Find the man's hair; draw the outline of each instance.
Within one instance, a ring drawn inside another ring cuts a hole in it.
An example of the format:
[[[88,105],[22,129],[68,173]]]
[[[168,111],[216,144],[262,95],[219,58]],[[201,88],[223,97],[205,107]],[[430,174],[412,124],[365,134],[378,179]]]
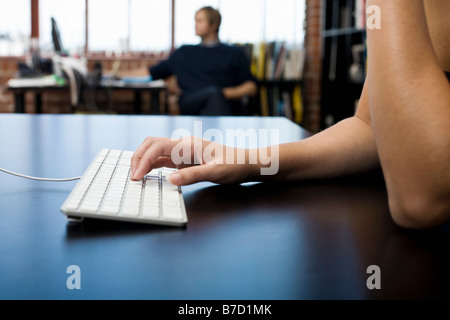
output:
[[[221,23],[222,18],[220,12],[210,6],[206,6],[199,9],[197,12],[204,11],[206,14],[210,25],[214,25],[213,24],[217,25],[217,33],[219,33],[219,31]]]

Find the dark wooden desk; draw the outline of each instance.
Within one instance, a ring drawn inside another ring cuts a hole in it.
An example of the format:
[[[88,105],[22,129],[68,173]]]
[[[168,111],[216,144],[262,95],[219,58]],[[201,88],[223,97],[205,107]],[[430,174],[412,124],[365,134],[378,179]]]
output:
[[[183,188],[189,221],[186,229],[178,229],[99,221],[87,221],[82,224],[70,224],[59,210],[75,183],[49,183],[29,181],[0,173],[0,299],[381,299],[448,298],[450,230],[446,227],[426,232],[411,232],[396,227],[390,218],[383,179],[378,172],[351,178],[310,182],[280,183],[264,183],[222,186],[204,182]],[[202,120],[203,132],[209,128],[228,129],[279,129],[281,143],[305,138],[309,134],[284,118],[256,118],[135,116],[27,115],[3,114],[0,118],[0,167],[35,176],[52,177],[70,177],[82,174],[100,148],[135,150],[146,136],[171,136],[174,129],[183,128],[192,132],[194,120]],[[381,272],[381,290],[369,290],[365,284],[369,276],[366,272],[369,265],[379,265]],[[68,290],[66,268],[77,264],[81,270],[81,290]]]
[[[129,83],[125,84],[119,81],[115,81],[110,83],[106,82],[92,88],[95,90],[103,91],[107,90],[116,91],[134,91],[134,114],[142,114],[142,94],[148,92],[151,97],[151,104],[150,109],[152,114],[160,114],[159,101],[160,101],[159,96],[160,92],[165,91],[166,87],[163,85],[142,84],[138,83],[134,84]],[[64,86],[56,85],[46,85],[38,86],[34,85],[12,86],[7,85],[7,89],[12,92],[13,92],[15,100],[15,113],[25,113],[25,96],[26,92],[34,92],[35,98],[35,112],[38,114],[42,113],[42,95],[53,91],[66,91],[69,95],[69,86],[65,85]]]

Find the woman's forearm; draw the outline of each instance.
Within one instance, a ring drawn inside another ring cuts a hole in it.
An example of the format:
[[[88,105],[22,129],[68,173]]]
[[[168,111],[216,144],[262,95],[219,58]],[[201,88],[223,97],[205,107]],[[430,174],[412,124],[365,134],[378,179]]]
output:
[[[367,5],[378,5],[381,11],[381,29],[368,30],[368,51],[369,71],[368,75],[370,115],[379,157],[386,180],[391,208],[393,215],[409,212],[407,218],[399,217],[404,225],[415,225],[414,219],[420,220],[420,215],[424,215],[430,221],[424,221],[424,225],[439,224],[447,218],[441,213],[447,209],[450,193],[450,88],[433,48],[428,31],[423,1],[419,0],[369,0]]]
[[[260,164],[252,170],[252,174],[249,180],[267,181],[270,180],[282,180],[286,181],[337,177],[370,170],[378,166],[378,160],[374,141],[372,131],[369,125],[356,117],[353,117],[342,121],[334,126],[315,135],[307,139],[301,141],[279,145],[279,171],[274,175],[261,175],[259,168],[264,167]],[[272,149],[271,160],[276,160],[273,156],[273,151]]]

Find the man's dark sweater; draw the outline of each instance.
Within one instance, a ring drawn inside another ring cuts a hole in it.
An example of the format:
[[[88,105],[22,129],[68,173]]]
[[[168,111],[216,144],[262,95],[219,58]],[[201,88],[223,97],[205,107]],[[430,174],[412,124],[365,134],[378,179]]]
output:
[[[155,80],[167,78],[173,74],[177,77],[178,84],[183,93],[187,93],[213,85],[221,88],[237,86],[245,82],[253,79],[250,70],[250,63],[244,52],[241,48],[220,43],[215,46],[209,47],[201,45],[186,45],[181,47],[172,54],[169,59],[155,66],[150,68],[150,73]]]
[[[254,79],[250,71],[250,62],[242,48],[220,43],[214,46],[194,45],[186,45],[179,48],[166,60],[150,68],[150,74],[154,80],[163,79],[173,75],[177,77],[178,86],[183,92],[179,102],[188,101],[188,96],[199,95],[205,88],[209,93],[213,87],[219,92],[224,88],[237,86],[242,84],[247,81],[253,81]],[[188,106],[184,109],[194,110],[196,107]]]

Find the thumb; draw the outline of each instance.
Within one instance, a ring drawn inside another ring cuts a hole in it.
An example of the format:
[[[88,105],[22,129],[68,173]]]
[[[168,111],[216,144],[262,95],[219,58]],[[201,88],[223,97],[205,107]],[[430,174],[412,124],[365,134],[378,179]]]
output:
[[[201,165],[189,167],[182,169],[178,170],[177,172],[173,173],[165,178],[172,184],[178,186],[188,185],[203,181],[211,181],[213,177],[213,166],[210,164],[204,164],[206,165]]]

